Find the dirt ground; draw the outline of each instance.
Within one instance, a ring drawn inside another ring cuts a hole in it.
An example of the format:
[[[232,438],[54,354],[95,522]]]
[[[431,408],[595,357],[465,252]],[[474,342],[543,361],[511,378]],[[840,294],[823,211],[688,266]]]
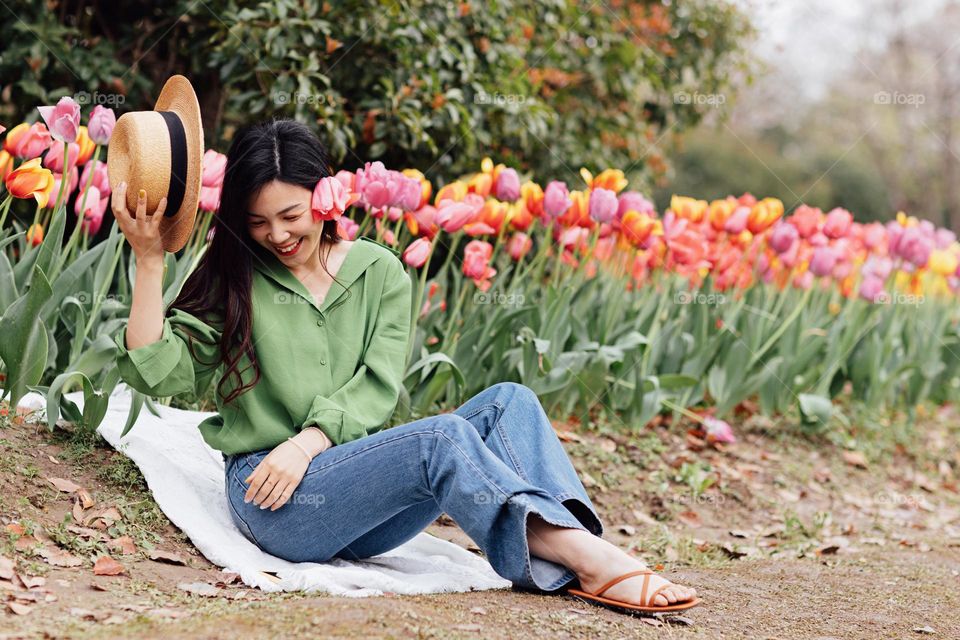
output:
[[[97,438],[31,423],[30,417],[0,415],[0,598],[0,638],[242,638],[249,637],[528,638],[960,638],[960,522],[958,414],[946,406],[910,427],[889,423],[820,436],[802,435],[789,425],[748,415],[733,423],[740,441],[719,450],[682,425],[660,420],[628,434],[622,425],[584,428],[571,421],[554,424],[606,525],[606,537],[664,571],[671,579],[697,587],[704,604],[672,619],[633,617],[587,604],[565,595],[542,595],[510,589],[424,596],[387,596],[358,599],[298,594],[268,594],[246,587],[205,560],[157,508],[132,462]],[[444,515],[427,530],[476,552],[476,546]]]

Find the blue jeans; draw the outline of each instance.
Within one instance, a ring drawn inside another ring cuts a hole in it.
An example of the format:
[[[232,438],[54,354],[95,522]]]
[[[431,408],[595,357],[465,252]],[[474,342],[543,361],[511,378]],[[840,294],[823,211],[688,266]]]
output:
[[[534,392],[522,385],[505,381],[485,389],[451,413],[430,416],[327,449],[313,459],[290,500],[274,512],[243,500],[248,486],[242,481],[271,450],[225,456],[226,493],[235,524],[250,541],[269,554],[294,562],[324,562],[334,558],[357,560],[382,554],[414,538],[445,511],[480,548],[495,571],[521,589],[555,591],[576,579],[576,573],[564,566],[529,554],[526,526],[528,514],[534,513],[552,524],[602,535],[603,525]]]

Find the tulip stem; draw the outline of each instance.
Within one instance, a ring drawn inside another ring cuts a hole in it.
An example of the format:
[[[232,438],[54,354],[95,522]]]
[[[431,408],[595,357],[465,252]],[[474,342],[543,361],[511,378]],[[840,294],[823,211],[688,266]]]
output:
[[[0,229],[2,229],[8,212],[10,208],[13,198],[13,194],[8,194],[0,206],[2,209],[2,214],[0,214]]]
[[[779,339],[789,327],[799,316],[808,302],[813,292],[814,286],[809,287],[811,288],[806,289],[802,298],[790,314],[780,325],[777,329],[767,340],[763,345],[751,358],[747,365],[746,369],[749,373],[753,366]]]

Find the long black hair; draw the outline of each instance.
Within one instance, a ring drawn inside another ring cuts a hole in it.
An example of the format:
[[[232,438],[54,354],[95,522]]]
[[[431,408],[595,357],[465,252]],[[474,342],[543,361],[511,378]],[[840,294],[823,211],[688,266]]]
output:
[[[325,146],[308,126],[290,119],[273,119],[242,128],[233,140],[228,152],[219,210],[212,227],[214,234],[196,269],[187,279],[180,293],[170,306],[222,327],[219,362],[225,363],[226,369],[216,388],[219,395],[230,376],[236,376],[239,384],[223,400],[229,402],[256,385],[261,376],[252,341],[252,314],[251,293],[253,262],[258,245],[250,236],[247,221],[249,204],[263,186],[275,180],[312,190],[321,178],[333,175],[334,171]],[[336,220],[324,222],[321,233],[321,248],[340,242]],[[238,365],[244,353],[248,358],[254,371],[254,379],[245,386]],[[323,249],[320,253],[322,267],[329,274]],[[191,355],[197,356],[190,345]]]

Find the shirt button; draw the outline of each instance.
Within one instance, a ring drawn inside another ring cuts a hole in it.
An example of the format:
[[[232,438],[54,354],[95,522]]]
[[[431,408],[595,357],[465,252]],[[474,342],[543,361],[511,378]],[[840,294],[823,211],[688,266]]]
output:
[[[325,359],[321,359],[320,362],[321,365],[325,365],[326,364],[326,360]]]
[[[317,321],[317,325],[322,327],[323,325],[324,327],[324,321],[325,320],[321,319]]]

